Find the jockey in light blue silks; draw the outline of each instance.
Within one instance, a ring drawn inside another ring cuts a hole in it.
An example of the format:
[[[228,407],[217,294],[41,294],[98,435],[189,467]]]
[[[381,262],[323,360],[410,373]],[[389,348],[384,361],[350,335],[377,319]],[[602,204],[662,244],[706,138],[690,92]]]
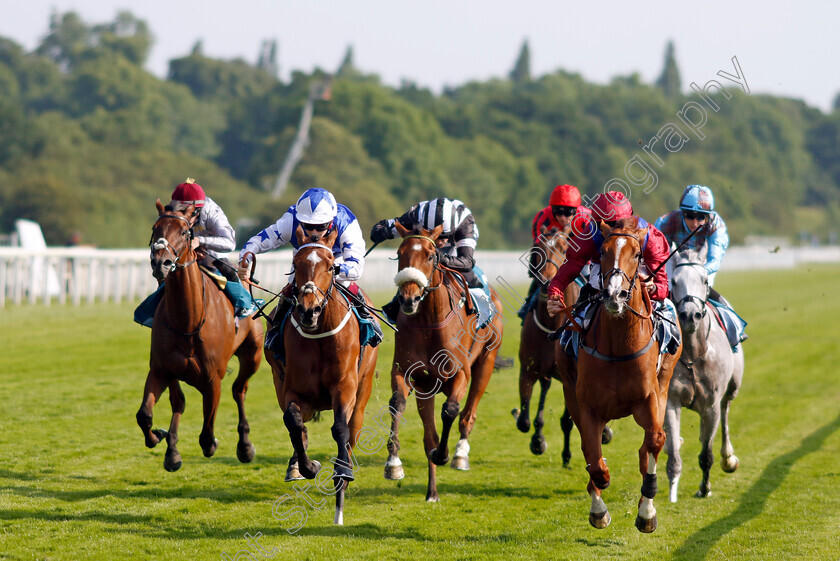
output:
[[[734,311],[729,303],[712,287],[716,275],[729,244],[729,240],[724,221],[714,210],[714,198],[710,188],[702,185],[690,185],[685,188],[680,200],[679,209],[662,216],[656,221],[655,226],[660,229],[672,246],[681,244],[691,232],[700,227],[700,229],[686,245],[700,252],[705,248],[706,260],[704,266],[708,275],[709,291],[709,300],[718,310],[725,325],[730,344],[734,347],[748,338],[744,330],[746,324]]]
[[[236,317],[248,317],[256,311],[257,307],[250,294],[239,281],[235,267],[219,254],[233,251],[235,247],[235,233],[221,207],[206,195],[202,187],[190,178],[175,188],[167,208],[177,210],[190,205],[195,206],[195,213],[192,218],[193,248],[197,250],[198,263],[211,272],[218,272],[226,278],[224,292],[233,304]],[[142,302],[135,311],[134,321],[148,327],[152,326],[153,318],[159,303],[163,296],[163,282],[156,291]]]
[[[338,234],[332,249],[338,269],[336,280],[349,288],[356,297],[351,303],[362,320],[368,322],[375,332],[366,344],[376,347],[382,341],[382,331],[377,322],[373,321],[369,310],[363,304],[363,298],[354,282],[362,276],[365,258],[365,240],[355,215],[344,205],[338,204],[331,193],[321,188],[310,188],[303,193],[295,205],[290,206],[277,222],[269,226],[248,240],[240,252],[238,273],[241,279],[247,278],[251,269],[251,257],[248,253],[257,254],[279,248],[291,242],[296,253],[299,246],[295,233],[299,224],[308,238],[316,241],[336,229]],[[293,280],[283,290],[284,297],[278,305],[274,317],[278,324],[266,336],[266,347],[281,353],[282,340],[274,342],[282,323],[291,307]]]

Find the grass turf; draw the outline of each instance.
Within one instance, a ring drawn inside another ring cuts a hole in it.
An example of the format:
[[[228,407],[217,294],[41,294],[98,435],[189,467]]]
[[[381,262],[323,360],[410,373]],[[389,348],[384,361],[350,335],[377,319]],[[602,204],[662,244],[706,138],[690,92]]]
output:
[[[724,274],[715,285],[750,323],[743,388],[732,406],[730,425],[741,467],[733,474],[723,474],[716,461],[711,480],[713,496],[702,500],[692,496],[699,482],[699,417],[691,411],[683,412],[683,473],[678,504],[668,503],[664,451],[659,460],[658,530],[643,536],[633,526],[641,481],[636,460],[643,433],[629,418],[613,422],[614,441],[605,447],[613,482],[604,495],[613,523],[601,532],[589,526],[584,464],[575,431],[571,469],[562,469],[559,417],[563,410],[562,389],[556,381],[549,395],[546,418],[547,453],[536,457],[528,451],[529,436],[518,432],[508,411],[518,405],[518,366],[495,373],[480,406],[471,442],[471,472],[438,468],[439,504],[427,504],[424,500],[427,470],[421,444],[422,426],[411,399],[400,434],[406,478],[399,483],[383,480],[384,446],[372,454],[356,453],[361,466],[347,499],[344,528],[332,526],[333,500],[310,487],[311,506],[282,479],[291,449],[266,364],[253,378],[246,405],[258,456],[250,465],[236,461],[236,408],[230,396],[231,376],[226,378],[215,430],[221,445],[213,459],[204,459],[197,441],[201,423],[201,394],[185,385],[187,408],[181,423],[179,447],[185,464],[176,474],[162,470],[163,446],[148,451],[134,420],[148,367],[149,331],[131,322],[132,305],[5,308],[0,323],[3,351],[0,402],[0,559],[289,559],[403,559],[446,555],[453,559],[837,559],[840,554],[840,449],[839,296],[835,290],[840,267],[810,266],[802,270]],[[388,404],[393,335],[385,334],[366,424],[385,440],[388,430],[373,423],[373,416]],[[309,423],[311,454],[324,464],[335,454],[328,412],[320,423]],[[502,355],[517,357],[519,322],[508,309]],[[155,427],[167,427],[171,411],[165,394],[155,410]],[[288,494],[275,514],[296,508],[294,516],[278,521],[271,507]],[[292,535],[283,529],[301,520],[304,527]]]

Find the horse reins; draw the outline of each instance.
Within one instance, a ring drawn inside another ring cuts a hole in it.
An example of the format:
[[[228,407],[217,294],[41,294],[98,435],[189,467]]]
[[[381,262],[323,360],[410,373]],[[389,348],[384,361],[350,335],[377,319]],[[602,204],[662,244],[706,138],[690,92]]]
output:
[[[650,311],[647,315],[643,315],[639,312],[629,305],[629,299],[635,287],[636,280],[638,279],[642,260],[642,252],[640,250],[636,257],[637,265],[632,279],[619,267],[615,267],[606,273],[600,272],[602,291],[606,285],[606,282],[613,274],[620,273],[630,284],[627,290],[628,294],[625,304],[629,310],[642,319],[650,319],[652,312],[652,306]],[[610,237],[627,237],[638,241],[634,235],[622,233],[610,233],[605,238],[605,240]]]

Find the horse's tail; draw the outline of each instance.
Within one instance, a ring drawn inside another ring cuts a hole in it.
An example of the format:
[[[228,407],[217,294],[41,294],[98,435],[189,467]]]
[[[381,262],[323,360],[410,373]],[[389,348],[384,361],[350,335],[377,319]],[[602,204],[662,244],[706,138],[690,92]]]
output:
[[[511,357],[497,356],[494,362],[494,370],[498,370],[512,368],[514,364],[514,359]]]

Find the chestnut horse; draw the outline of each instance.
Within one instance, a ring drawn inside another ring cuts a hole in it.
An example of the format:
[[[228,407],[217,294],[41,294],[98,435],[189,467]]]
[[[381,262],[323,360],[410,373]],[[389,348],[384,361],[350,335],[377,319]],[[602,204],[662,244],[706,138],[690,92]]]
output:
[[[256,452],[249,438],[250,427],[245,415],[244,404],[249,379],[258,369],[262,358],[263,338],[262,322],[245,317],[236,321],[232,304],[212,279],[200,270],[192,243],[192,219],[196,208],[190,205],[175,211],[171,206],[164,207],[158,199],[156,205],[159,216],[153,227],[151,242],[151,264],[154,276],[159,280],[165,280],[163,298],[155,314],[151,336],[150,368],[145,385],[142,404],[136,415],[137,422],[144,434],[146,447],[153,448],[165,437],[168,444],[163,464],[167,471],[177,471],[183,462],[177,448],[179,422],[185,407],[185,398],[179,382],[183,381],[202,392],[204,420],[199,442],[206,457],[212,456],[218,448],[213,429],[221,392],[221,383],[231,356],[235,354],[239,360],[239,371],[232,390],[239,414],[237,456],[241,462],[251,462]],[[152,411],[163,390],[168,387],[173,414],[169,430],[152,429]]]
[[[561,326],[562,320],[560,316],[550,317],[546,308],[548,284],[564,261],[568,244],[566,240],[569,230],[561,232],[556,228],[549,229],[544,225],[540,229],[541,235],[531,249],[530,258],[531,272],[540,285],[537,305],[526,316],[522,326],[519,351],[520,367],[519,385],[520,409],[513,412],[517,428],[525,434],[530,430],[529,408],[534,384],[539,380],[540,390],[538,410],[533,422],[534,432],[530,444],[530,451],[536,455],[543,454],[547,447],[542,430],[544,425],[543,416],[546,398],[553,378],[560,379],[555,358],[554,341],[548,338]],[[562,453],[563,465],[567,466],[571,458],[570,439],[573,423],[566,407],[560,420],[564,438],[564,445]],[[579,287],[573,282],[567,286],[564,294],[566,302],[574,303],[578,299]]]
[[[657,522],[653,499],[656,493],[656,461],[667,439],[663,425],[670,379],[682,348],[673,355],[659,353],[659,344],[654,338],[654,326],[651,319],[652,303],[640,277],[640,270],[643,266],[642,249],[648,228],[639,229],[636,216],[619,221],[614,229],[602,223],[601,272],[602,302],[589,330],[584,337],[575,376],[571,376],[573,369],[560,367],[567,405],[581,436],[582,448],[590,478],[587,489],[591,497],[590,524],[597,528],[605,528],[610,522],[610,515],[600,493],[610,485],[610,474],[602,454],[601,439],[605,425],[610,420],[632,415],[637,424],[644,429],[644,440],[639,452],[639,468],[644,481],[635,524],[640,531],[647,533],[656,530]],[[557,345],[557,361],[572,362],[570,357]]]
[[[322,465],[307,456],[308,434],[305,424],[319,411],[331,410],[335,413],[331,432],[338,446],[337,458],[333,460],[333,488],[321,488],[321,476],[316,482],[325,494],[336,494],[335,524],[342,525],[345,493],[348,483],[354,480],[351,458],[363,425],[365,408],[370,397],[378,350],[369,346],[361,347],[359,324],[349,302],[336,286],[332,247],[339,233],[334,229],[323,237],[307,238],[299,226],[296,235],[300,246],[293,259],[295,286],[294,305],[283,333],[286,358],[285,368],[276,358],[273,352],[267,352],[267,359],[271,365],[277,397],[294,451],[287,474],[287,480],[315,478]]]
[[[491,322],[481,329],[477,329],[478,316],[466,314],[469,296],[460,275],[440,264],[436,245],[443,226],[428,231],[419,227],[412,233],[397,222],[395,226],[403,239],[398,251],[399,271],[395,278],[400,306],[391,379],[393,394],[391,399],[392,429],[388,444],[389,454],[385,469],[386,479],[403,479],[404,472],[399,455],[400,448],[398,431],[410,392],[415,391],[418,409],[424,428],[424,445],[428,461],[428,484],[426,500],[432,502],[439,500],[436,484],[436,467],[449,461],[448,442],[452,424],[460,412],[459,438],[452,463],[454,469],[469,470],[469,445],[467,439],[474,425],[478,403],[491,377],[502,336],[502,306],[497,296],[491,288],[491,299],[497,311]],[[434,414],[435,394],[442,392],[448,397],[441,408],[442,432],[438,438]],[[466,395],[465,407],[460,410],[460,404]]]

